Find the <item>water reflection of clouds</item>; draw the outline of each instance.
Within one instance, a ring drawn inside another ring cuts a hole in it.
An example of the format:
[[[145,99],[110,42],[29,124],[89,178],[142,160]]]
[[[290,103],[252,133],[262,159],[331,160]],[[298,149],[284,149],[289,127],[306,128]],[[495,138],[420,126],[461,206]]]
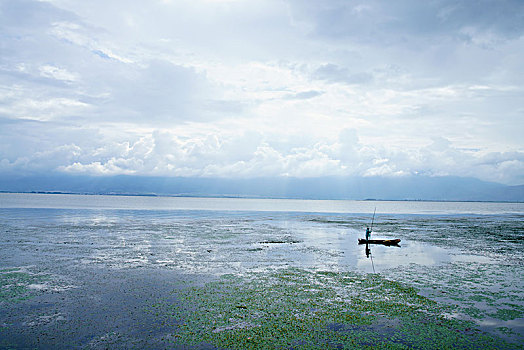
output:
[[[320,268],[318,269],[332,269],[340,265],[344,265],[344,260],[354,254],[347,254],[346,250],[349,246],[347,230],[339,227],[328,227],[321,225],[312,225],[309,223],[297,223],[294,228],[295,235],[300,238],[303,243],[301,249],[301,265]]]
[[[266,266],[291,266],[331,270],[344,269],[371,272],[371,259],[366,257],[364,245],[358,245],[358,238],[363,238],[366,221],[359,217],[347,218],[338,214],[260,214],[204,212],[180,213],[171,211],[87,210],[66,210],[54,211],[55,221],[64,224],[56,227],[62,240],[66,232],[73,238],[89,253],[87,259],[97,263],[121,267],[130,267],[158,265],[196,269],[202,268],[211,271],[219,264],[246,269],[258,264]],[[378,272],[397,267],[412,264],[431,266],[456,261],[479,261],[478,257],[461,255],[460,251],[449,248],[444,249],[427,243],[404,238],[395,227],[387,226],[382,222],[382,232],[376,232],[374,238],[402,238],[401,247],[370,246],[375,267]],[[263,245],[259,242],[283,240],[288,243]],[[401,222],[406,225],[413,223],[409,220]]]
[[[402,251],[404,255],[406,263],[413,263],[423,265],[433,265],[445,263],[451,261],[450,250],[439,247],[413,241],[408,241],[402,243]]]
[[[112,214],[111,211],[91,210],[84,211],[76,210],[59,210],[55,221],[65,224],[79,226],[114,225],[123,222],[123,217],[118,215],[117,213]]]
[[[301,258],[316,266],[334,266],[339,265],[343,267],[360,271],[371,272],[372,268],[371,258],[366,257],[365,250],[366,246],[357,244],[359,238],[364,234],[356,229],[338,227],[334,225],[312,225],[308,223],[300,227],[296,224],[294,228],[302,238],[307,251]],[[414,241],[402,241],[400,247],[377,245],[370,245],[375,270],[393,268],[404,265],[415,264],[430,266],[450,262],[454,258],[451,250]]]
[[[455,253],[450,255],[451,262],[458,262],[475,263],[492,264],[497,263],[496,261],[488,257],[480,255],[463,254],[459,253]]]

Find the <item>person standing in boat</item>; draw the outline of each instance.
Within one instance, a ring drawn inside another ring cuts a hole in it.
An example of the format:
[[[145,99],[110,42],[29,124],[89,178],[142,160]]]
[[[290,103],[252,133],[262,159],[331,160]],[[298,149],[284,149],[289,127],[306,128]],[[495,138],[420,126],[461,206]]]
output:
[[[369,227],[367,227],[366,230],[366,241],[368,241],[371,237],[371,231]]]

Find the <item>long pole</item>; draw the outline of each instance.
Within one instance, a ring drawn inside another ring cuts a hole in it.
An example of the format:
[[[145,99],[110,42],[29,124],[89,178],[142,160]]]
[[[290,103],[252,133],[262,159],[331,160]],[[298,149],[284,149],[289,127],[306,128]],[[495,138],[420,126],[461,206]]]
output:
[[[371,231],[372,231],[374,220],[375,215],[376,211],[376,207],[375,207],[373,216],[371,225],[370,230]]]

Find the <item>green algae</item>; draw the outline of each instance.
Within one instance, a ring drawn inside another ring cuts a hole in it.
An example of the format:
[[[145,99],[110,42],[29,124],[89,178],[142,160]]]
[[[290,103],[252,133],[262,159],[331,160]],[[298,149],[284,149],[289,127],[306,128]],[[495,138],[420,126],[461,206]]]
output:
[[[522,342],[522,335],[514,331],[504,331],[506,327],[518,329],[515,322],[507,322],[523,318],[524,312],[524,299],[522,293],[515,290],[515,286],[524,278],[523,270],[517,266],[505,266],[501,268],[499,264],[491,263],[457,261],[437,266],[409,266],[395,269],[387,272],[388,276],[412,285],[421,290],[424,295],[451,310],[450,314],[454,318],[470,320],[496,336],[501,336],[512,342]]]
[[[226,275],[220,279],[198,287],[177,290],[176,295],[180,302],[176,304],[160,303],[155,305],[156,313],[169,315],[173,319],[174,342],[195,347],[208,344],[218,348],[239,349],[260,349],[303,348],[310,349],[333,348],[376,348],[393,349],[416,348],[424,349],[439,348],[478,348],[479,344],[484,348],[518,348],[513,345],[480,331],[470,322],[448,319],[443,316],[448,310],[428,298],[421,296],[415,288],[375,275],[364,275],[352,272],[324,272],[289,268],[284,270],[261,273],[249,273],[242,276]]]
[[[523,312],[518,310],[512,309],[498,309],[496,313],[492,314],[492,317],[502,320],[506,321],[511,320],[518,318],[522,318],[523,316]]]
[[[49,277],[45,275],[32,273],[23,269],[15,268],[7,268],[5,269],[0,269],[0,303],[5,302],[14,303],[26,300],[37,294],[37,290],[29,287],[40,284],[49,280]]]

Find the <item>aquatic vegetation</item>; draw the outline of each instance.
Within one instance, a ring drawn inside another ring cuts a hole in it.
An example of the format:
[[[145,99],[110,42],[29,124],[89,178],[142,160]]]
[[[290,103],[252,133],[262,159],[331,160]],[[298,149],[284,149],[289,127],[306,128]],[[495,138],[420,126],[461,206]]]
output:
[[[372,247],[374,261],[366,257],[364,247],[356,244],[370,218],[360,215],[305,213],[186,212],[182,211],[48,210],[17,210],[5,213],[0,229],[2,240],[0,278],[0,328],[1,347],[51,347],[60,343],[71,347],[172,348],[443,348],[522,348],[524,314],[522,216],[414,215],[382,215],[377,218],[376,237],[402,238],[402,248]],[[373,267],[380,275],[370,273]]]
[[[449,317],[468,320],[476,323],[484,329],[489,330],[493,333],[517,341],[523,337],[512,331],[503,331],[508,327],[514,327],[515,323],[505,322],[522,319],[524,315],[524,295],[514,287],[524,279],[524,271],[517,267],[506,266],[503,270],[498,263],[461,262],[459,261],[438,266],[431,266],[401,267],[388,271],[385,275],[395,277],[398,281],[403,281],[420,289],[423,295],[452,310]],[[482,326],[490,323],[491,326]]]
[[[0,269],[0,304],[6,302],[11,302],[9,303],[25,300],[37,294],[41,288],[43,283],[49,280],[49,276],[41,274],[35,274],[21,268],[9,268],[7,269]]]
[[[505,308],[503,309],[498,309],[496,313],[492,315],[495,319],[496,318],[503,320],[512,320],[516,318],[522,318],[524,314],[521,310],[509,309]]]
[[[350,272],[327,272],[291,268],[259,274],[249,273],[242,277],[235,275],[225,275],[219,280],[201,286],[175,291],[180,302],[175,304],[161,303],[155,305],[156,312],[170,315],[173,320],[183,320],[174,324],[174,341],[191,346],[210,344],[219,348],[241,349],[280,348],[438,348],[477,348],[481,343],[484,348],[511,348],[510,344],[480,331],[470,322],[451,320],[443,317],[445,310],[434,301],[420,295],[415,288],[371,274],[367,275]]]

